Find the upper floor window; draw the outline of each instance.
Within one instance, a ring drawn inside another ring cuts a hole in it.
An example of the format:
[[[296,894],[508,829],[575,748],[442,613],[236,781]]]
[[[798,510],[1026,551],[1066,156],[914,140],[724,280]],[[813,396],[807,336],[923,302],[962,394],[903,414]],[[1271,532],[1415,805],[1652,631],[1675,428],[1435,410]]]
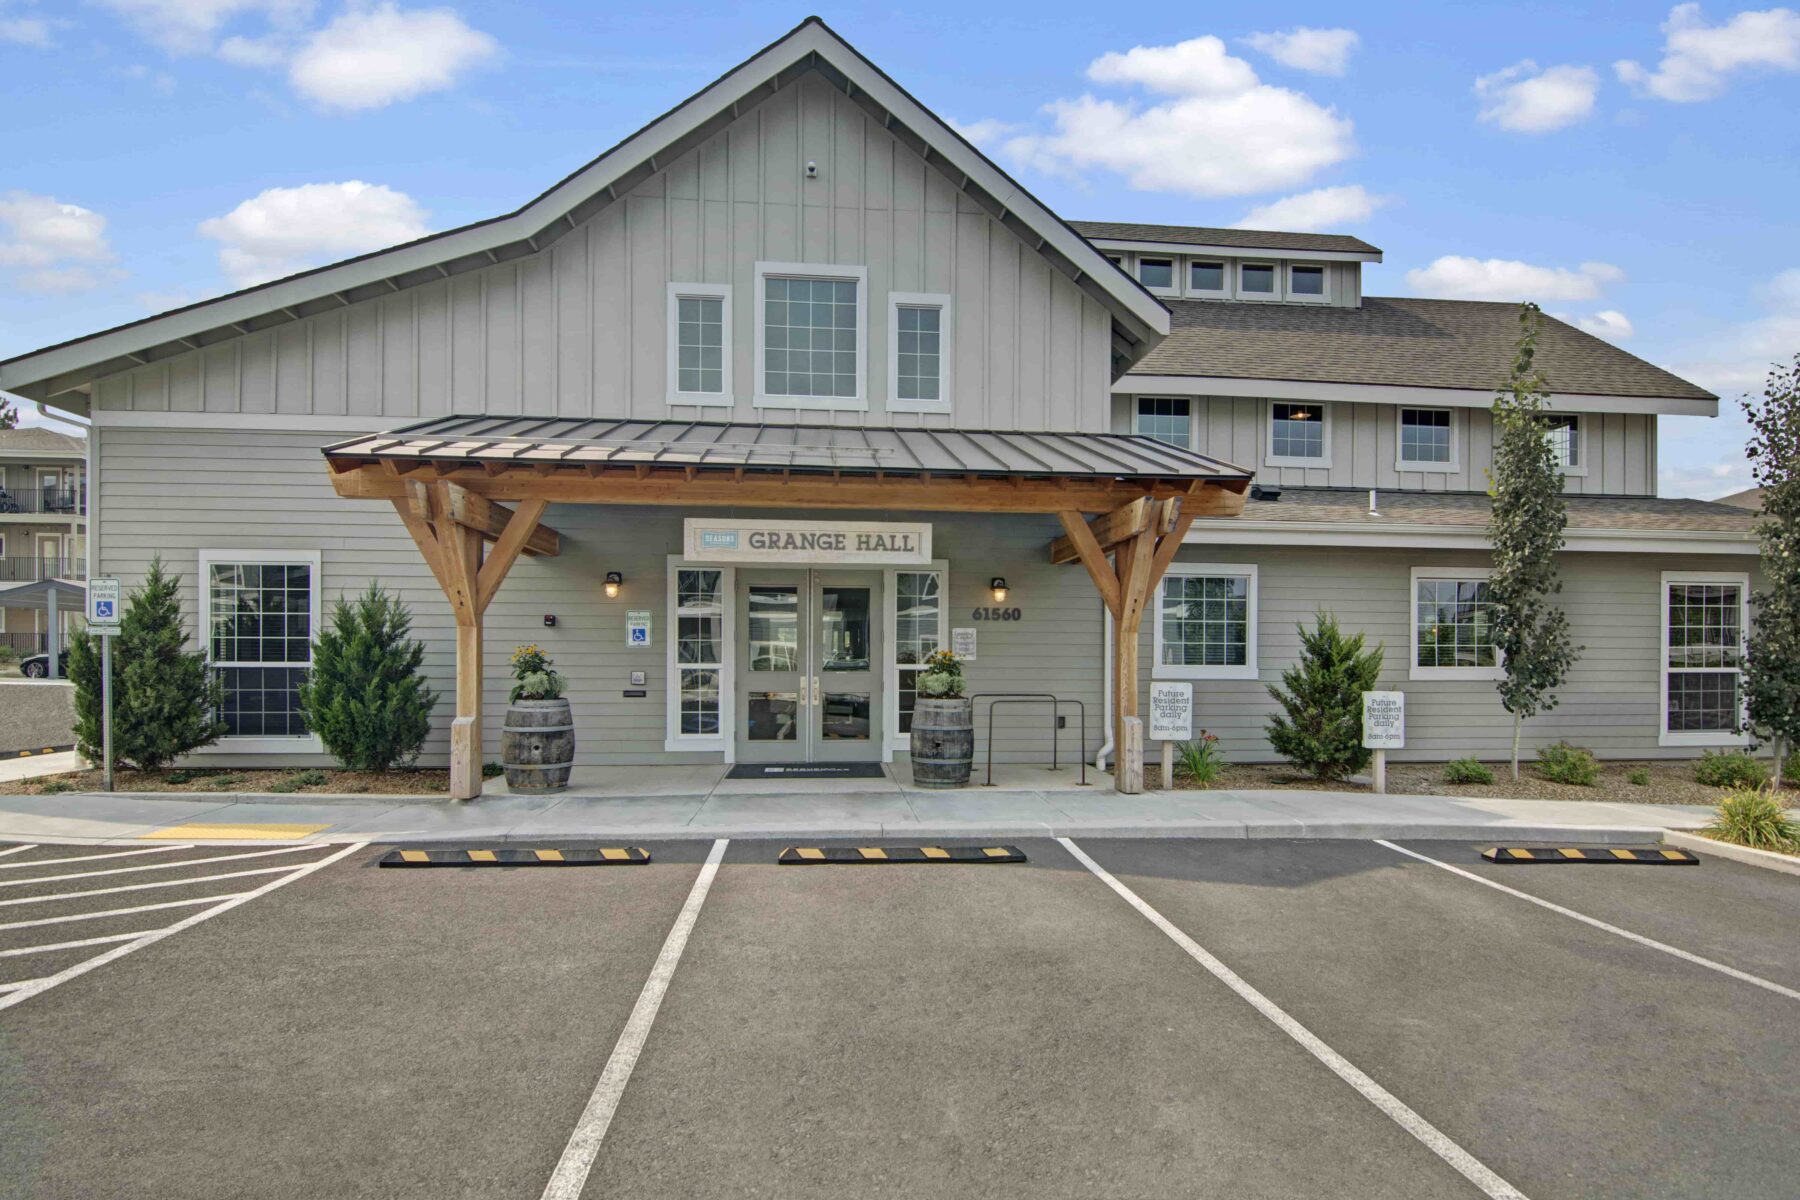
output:
[[[950,317],[950,296],[935,294],[891,293],[890,298],[889,339],[889,408],[900,411],[947,411],[950,401],[951,328]]]
[[[1270,263],[1246,263],[1239,264],[1239,291],[1241,295],[1262,298],[1272,298],[1277,295],[1277,277],[1275,265]]]
[[[669,342],[669,404],[731,405],[732,401],[730,338],[730,288],[724,285],[670,284],[668,304]]]
[[[1173,292],[1176,287],[1174,259],[1168,258],[1141,257],[1138,261],[1138,279],[1150,291]]]
[[[1134,431],[1139,435],[1149,437],[1184,449],[1192,447],[1190,401],[1185,398],[1163,398],[1139,397]]]
[[[1305,301],[1326,301],[1326,274],[1324,266],[1295,264],[1288,267],[1288,295],[1290,299]]]
[[[1329,444],[1327,432],[1328,408],[1324,403],[1271,402],[1269,413],[1268,446],[1265,462],[1269,465],[1329,466]]]
[[[1228,293],[1226,264],[1220,260],[1189,260],[1189,277],[1188,290],[1191,295],[1223,297]]]
[[[758,302],[756,318],[757,386],[755,401],[760,406],[806,408],[861,409],[868,407],[865,386],[866,268],[770,263],[756,264]]]
[[[1455,424],[1449,409],[1401,408],[1399,417],[1398,467],[1402,469],[1430,469],[1440,471],[1456,471]]]
[[[1586,473],[1582,453],[1580,419],[1573,415],[1559,415],[1546,418],[1546,433],[1555,463],[1567,473]]]

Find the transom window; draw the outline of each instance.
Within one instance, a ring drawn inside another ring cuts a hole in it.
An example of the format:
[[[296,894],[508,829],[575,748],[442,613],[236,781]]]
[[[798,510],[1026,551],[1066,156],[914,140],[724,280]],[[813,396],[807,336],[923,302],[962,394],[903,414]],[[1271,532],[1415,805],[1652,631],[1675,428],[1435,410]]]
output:
[[[676,686],[678,712],[676,734],[685,737],[712,737],[720,735],[721,680],[724,667],[724,586],[722,570],[714,569],[679,569],[676,574],[675,618]]]
[[[938,571],[896,571],[895,576],[895,660],[897,668],[898,732],[909,734],[917,697],[917,677],[924,661],[942,645],[942,579]]]
[[[1183,448],[1191,448],[1191,428],[1190,401],[1185,398],[1162,398],[1140,397],[1137,402],[1135,433]]]
[[[1454,462],[1452,415],[1447,409],[1402,408],[1400,412],[1399,460],[1401,464],[1448,466]]]
[[[1548,438],[1556,464],[1564,469],[1581,468],[1579,418],[1572,415],[1561,415],[1548,418],[1546,424]]]
[[[1175,265],[1173,259],[1144,257],[1139,259],[1138,273],[1140,282],[1148,289],[1172,290],[1175,286]]]
[[[1670,572],[1663,577],[1665,638],[1663,743],[1721,743],[1742,740],[1742,675],[1748,582],[1742,577],[1711,578]]]
[[[757,404],[785,407],[866,408],[863,354],[866,268],[812,268],[798,264],[758,263],[757,350]]]
[[[1276,267],[1272,264],[1242,263],[1239,268],[1240,277],[1239,284],[1240,292],[1251,295],[1272,296],[1276,294],[1277,286]]]
[[[1160,585],[1158,614],[1155,632],[1156,661],[1154,675],[1163,678],[1256,678],[1257,572],[1255,566],[1174,564]]]
[[[1501,663],[1493,635],[1490,591],[1485,569],[1465,569],[1454,572],[1432,573],[1416,569],[1413,573],[1414,606],[1412,678],[1453,677],[1492,678]]]
[[[1322,464],[1326,456],[1326,406],[1321,403],[1301,403],[1273,402],[1271,406],[1268,457],[1272,460],[1295,460]]]
[[[1189,285],[1190,292],[1222,295],[1226,290],[1226,266],[1222,261],[1190,260],[1189,267],[1190,276]]]
[[[309,733],[299,707],[297,691],[310,669],[317,590],[317,561],[257,561],[202,554],[208,662],[222,684],[224,695],[219,713],[228,737],[307,737]]]

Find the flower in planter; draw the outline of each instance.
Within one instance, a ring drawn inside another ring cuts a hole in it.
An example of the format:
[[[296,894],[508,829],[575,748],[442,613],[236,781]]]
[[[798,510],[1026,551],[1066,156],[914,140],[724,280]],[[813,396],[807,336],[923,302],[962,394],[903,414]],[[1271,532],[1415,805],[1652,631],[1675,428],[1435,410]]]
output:
[[[963,698],[965,681],[962,670],[962,661],[953,651],[941,649],[928,656],[918,678],[918,691],[923,696],[939,699]]]
[[[515,682],[509,693],[509,703],[524,700],[548,700],[561,698],[566,686],[565,678],[553,670],[553,660],[534,644],[517,647],[510,658]]]

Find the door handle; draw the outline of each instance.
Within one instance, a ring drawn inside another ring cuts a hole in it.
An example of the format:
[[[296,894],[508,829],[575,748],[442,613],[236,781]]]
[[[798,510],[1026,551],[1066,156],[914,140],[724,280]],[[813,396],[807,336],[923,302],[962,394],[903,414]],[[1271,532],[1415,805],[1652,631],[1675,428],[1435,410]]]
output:
[[[823,699],[819,675],[812,676],[812,685],[813,701],[815,705],[822,705]]]

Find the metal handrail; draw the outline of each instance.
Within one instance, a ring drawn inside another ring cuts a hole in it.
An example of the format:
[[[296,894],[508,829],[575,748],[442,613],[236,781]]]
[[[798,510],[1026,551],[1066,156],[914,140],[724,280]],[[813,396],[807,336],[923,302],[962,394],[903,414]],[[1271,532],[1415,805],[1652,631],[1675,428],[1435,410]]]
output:
[[[1078,699],[1061,698],[1052,693],[1026,692],[974,693],[969,698],[972,702],[984,699],[990,701],[987,746],[985,786],[993,786],[992,774],[994,712],[1002,704],[1050,703],[1052,710],[1052,757],[1051,770],[1059,770],[1058,754],[1060,705],[1067,703],[1078,707],[1080,732],[1077,757],[1080,763],[1080,786],[1086,786],[1086,746],[1085,703]]]

